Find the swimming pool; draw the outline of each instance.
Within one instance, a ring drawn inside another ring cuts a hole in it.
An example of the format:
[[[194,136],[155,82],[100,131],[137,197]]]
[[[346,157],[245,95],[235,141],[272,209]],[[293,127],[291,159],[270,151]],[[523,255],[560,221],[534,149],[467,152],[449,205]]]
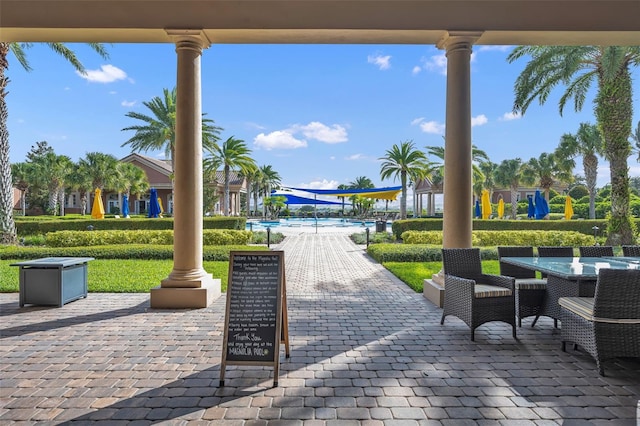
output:
[[[275,231],[279,228],[300,228],[304,227],[313,228],[317,227],[320,228],[331,227],[359,229],[363,230],[368,227],[375,228],[376,222],[373,220],[363,220],[339,218],[288,218],[276,220],[247,220],[246,229],[255,231],[264,230],[268,227]]]

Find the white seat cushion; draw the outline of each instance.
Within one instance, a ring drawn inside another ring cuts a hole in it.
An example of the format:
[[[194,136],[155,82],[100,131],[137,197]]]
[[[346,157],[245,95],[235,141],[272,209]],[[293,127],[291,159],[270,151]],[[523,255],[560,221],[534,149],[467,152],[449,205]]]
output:
[[[611,318],[598,318],[593,316],[594,304],[595,299],[591,297],[563,297],[558,300],[561,307],[589,321],[606,323],[627,324],[640,324],[640,318],[621,319]]]
[[[496,297],[507,296],[512,296],[512,290],[503,287],[483,284],[476,284],[474,288],[475,292],[475,297],[478,298]]]

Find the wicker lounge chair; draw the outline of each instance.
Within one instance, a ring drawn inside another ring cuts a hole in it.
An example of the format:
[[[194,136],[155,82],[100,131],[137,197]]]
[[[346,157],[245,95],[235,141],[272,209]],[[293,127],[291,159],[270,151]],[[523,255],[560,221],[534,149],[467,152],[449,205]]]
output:
[[[623,254],[624,256],[631,257],[640,257],[640,245],[624,245],[622,246]]]
[[[505,263],[500,260],[500,273],[501,275],[515,278],[516,304],[516,310],[518,322],[518,326],[521,327],[522,318],[533,316],[537,316],[540,311],[545,296],[546,288],[546,280],[536,278],[536,272],[532,270]],[[529,246],[505,247],[497,247],[499,258],[506,257],[533,257],[533,247]]]
[[[596,361],[599,374],[604,376],[603,361],[618,357],[640,357],[640,270],[628,270],[602,269],[599,274],[594,298],[580,297],[566,297],[560,298],[562,329],[562,351],[566,350],[566,342],[573,342],[587,351]]]
[[[614,255],[613,246],[579,246],[580,257],[613,257]]]
[[[574,257],[573,247],[565,246],[541,246],[537,249],[539,257]],[[532,323],[532,328],[536,324],[541,314],[539,313],[536,317]],[[557,328],[558,326],[558,319],[554,317],[554,327]],[[541,274],[542,278],[546,278],[546,274]],[[558,288],[552,288],[551,291],[556,291]],[[557,295],[552,295],[554,299],[558,297]]]
[[[443,325],[446,315],[453,315],[465,322],[471,329],[471,340],[474,341],[475,329],[486,322],[501,321],[512,325],[512,335],[516,339],[514,278],[502,276],[483,274],[479,248],[469,249],[443,249],[443,268],[445,276],[445,291],[443,312],[441,323]]]

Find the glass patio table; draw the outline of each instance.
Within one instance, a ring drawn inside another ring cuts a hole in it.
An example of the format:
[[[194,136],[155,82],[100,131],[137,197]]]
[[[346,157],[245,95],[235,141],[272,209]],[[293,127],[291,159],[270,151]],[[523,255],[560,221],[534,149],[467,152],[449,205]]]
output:
[[[557,328],[557,322],[560,317],[560,307],[558,301],[559,297],[593,297],[599,270],[608,268],[615,269],[640,269],[640,263],[638,258],[582,257],[565,258],[561,257],[503,257],[500,261],[531,270],[539,271],[547,275],[547,284],[545,298],[540,312],[531,325],[534,326],[540,316],[547,316],[554,319],[554,324]]]

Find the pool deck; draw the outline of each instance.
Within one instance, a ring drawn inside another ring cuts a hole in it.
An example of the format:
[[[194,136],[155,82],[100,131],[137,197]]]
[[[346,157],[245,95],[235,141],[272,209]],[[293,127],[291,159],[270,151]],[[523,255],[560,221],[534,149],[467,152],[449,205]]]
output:
[[[349,240],[348,232],[321,230],[291,235],[273,249],[285,252],[287,296],[291,358],[281,357],[279,387],[272,387],[272,367],[227,366],[225,387],[218,386],[225,307],[224,296],[205,309],[183,310],[150,310],[148,294],[89,293],[89,297],[60,307],[18,306],[18,294],[0,294],[1,319],[0,424],[117,424],[334,425],[553,425],[638,425],[640,389],[640,360],[621,360],[605,363],[607,377],[598,376],[594,360],[583,352],[560,350],[560,331],[545,317],[532,329],[528,320],[518,330],[518,340],[512,339],[509,325],[498,323],[483,324],[476,332],[476,341],[471,343],[467,326],[451,316],[440,326],[441,310],[411,290]]]

